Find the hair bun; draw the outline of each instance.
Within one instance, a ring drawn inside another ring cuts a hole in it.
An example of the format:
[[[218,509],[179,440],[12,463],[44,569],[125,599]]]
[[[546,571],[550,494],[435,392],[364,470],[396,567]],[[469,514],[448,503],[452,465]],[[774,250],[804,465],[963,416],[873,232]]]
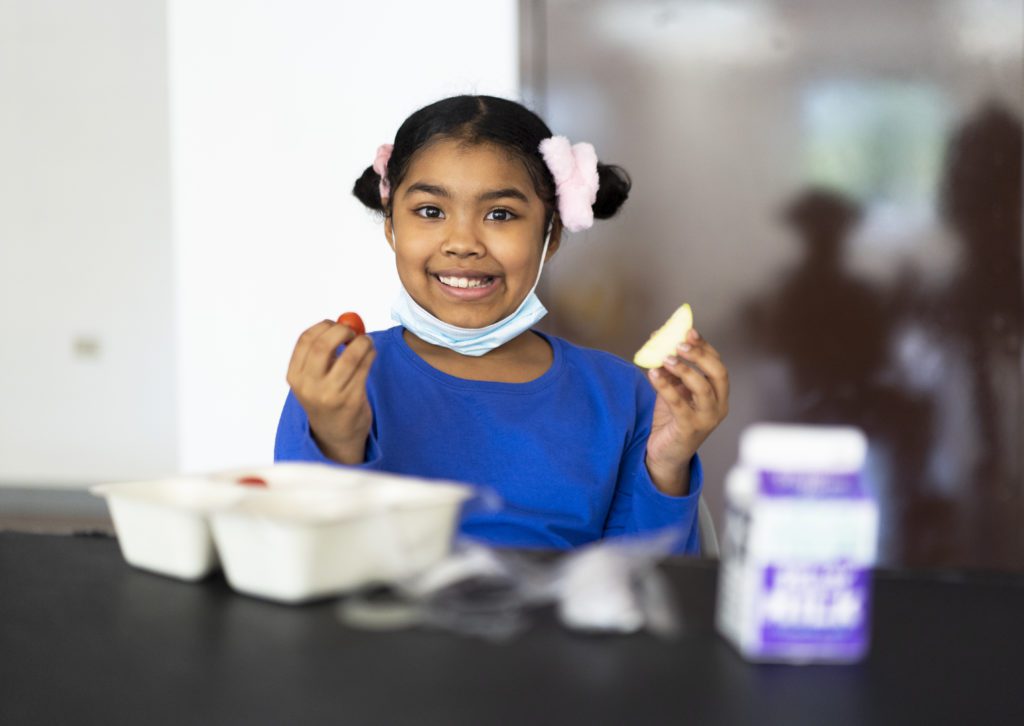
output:
[[[614,216],[628,197],[631,187],[631,180],[628,174],[622,167],[598,163],[597,167],[599,183],[596,199],[592,207],[595,218],[606,219]]]
[[[381,200],[380,184],[381,178],[379,174],[374,170],[372,166],[368,166],[354,184],[352,192],[354,196],[368,208],[376,212],[385,213],[385,209]]]

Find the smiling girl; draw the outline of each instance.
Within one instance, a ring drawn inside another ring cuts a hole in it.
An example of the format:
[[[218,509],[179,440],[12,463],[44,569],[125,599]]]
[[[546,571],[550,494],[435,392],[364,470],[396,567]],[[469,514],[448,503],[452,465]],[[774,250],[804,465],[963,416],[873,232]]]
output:
[[[599,163],[592,147],[556,137],[539,117],[515,102],[487,96],[460,96],[439,101],[410,115],[354,186],[360,202],[383,215],[384,236],[394,251],[402,290],[391,311],[397,326],[358,337],[346,326],[324,320],[305,331],[296,344],[288,371],[289,393],[278,428],[275,459],[326,462],[489,486],[505,500],[501,511],[472,514],[463,519],[462,532],[501,546],[570,548],[608,536],[677,527],[682,531],[680,551],[698,551],[697,511],[703,476],[696,449],[727,414],[728,374],[715,349],[693,331],[675,355],[648,375],[622,359],[531,329],[547,313],[534,292],[544,265],[558,250],[564,228],[576,232],[615,214],[630,192],[630,180],[621,168]]]

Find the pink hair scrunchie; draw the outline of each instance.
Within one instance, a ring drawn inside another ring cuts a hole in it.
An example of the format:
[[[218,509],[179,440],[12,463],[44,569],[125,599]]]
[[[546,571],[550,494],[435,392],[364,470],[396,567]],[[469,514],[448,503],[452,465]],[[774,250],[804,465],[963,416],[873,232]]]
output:
[[[387,167],[394,148],[393,144],[383,144],[378,147],[374,161],[372,165],[373,170],[381,177],[379,188],[382,203],[386,203],[390,195],[390,185],[387,178]]]
[[[565,136],[554,136],[542,141],[539,146],[540,152],[555,181],[559,215],[564,226],[572,233],[592,227],[594,219],[592,206],[596,200],[599,183],[597,167],[598,160],[594,147],[588,143],[571,144]]]

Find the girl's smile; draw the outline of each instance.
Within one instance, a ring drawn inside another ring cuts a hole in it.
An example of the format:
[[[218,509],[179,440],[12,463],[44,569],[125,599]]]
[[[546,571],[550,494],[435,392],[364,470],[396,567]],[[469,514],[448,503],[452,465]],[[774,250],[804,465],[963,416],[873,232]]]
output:
[[[395,250],[399,276],[405,289],[419,305],[444,322],[464,328],[483,328],[512,314],[533,288],[540,268],[546,210],[524,165],[503,150],[492,145],[445,139],[424,147],[415,155],[401,184],[394,191],[392,214],[385,222],[385,233]],[[558,234],[552,234],[548,256],[558,247]]]
[[[489,295],[497,289],[498,275],[484,275],[477,272],[455,268],[432,273],[445,293],[458,300],[478,300]]]

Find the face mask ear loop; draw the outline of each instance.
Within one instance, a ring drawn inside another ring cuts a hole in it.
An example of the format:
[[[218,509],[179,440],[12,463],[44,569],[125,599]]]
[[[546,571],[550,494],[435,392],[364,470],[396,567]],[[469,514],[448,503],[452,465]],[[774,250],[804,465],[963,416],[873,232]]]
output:
[[[535,282],[527,296],[527,298],[534,293],[539,283],[546,258],[546,253],[549,246],[550,238],[553,228],[554,219],[549,224],[544,243],[538,272]]]

